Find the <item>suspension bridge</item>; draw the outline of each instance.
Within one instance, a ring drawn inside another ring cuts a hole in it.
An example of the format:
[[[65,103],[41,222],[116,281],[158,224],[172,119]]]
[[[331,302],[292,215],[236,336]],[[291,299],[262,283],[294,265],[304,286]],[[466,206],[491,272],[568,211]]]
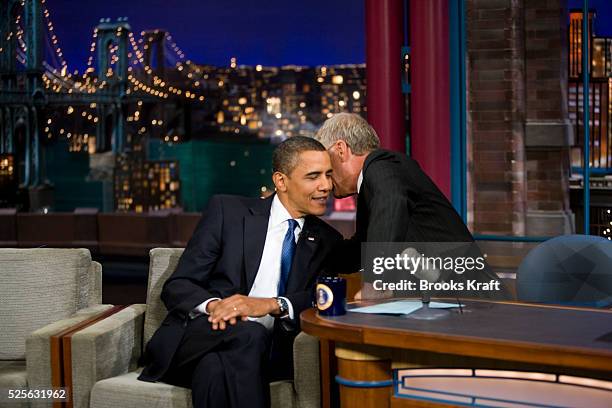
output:
[[[116,155],[141,149],[148,137],[159,137],[166,141],[179,142],[187,132],[186,116],[195,108],[208,113],[216,110],[218,92],[223,83],[187,58],[170,34],[163,30],[153,30],[134,33],[127,19],[123,17],[114,20],[104,17],[92,31],[89,56],[84,70],[80,73],[66,58],[45,0],[5,0],[0,9],[0,156],[16,173],[21,188],[32,189],[44,183],[44,152],[43,145],[57,139],[66,139],[72,151],[87,151],[92,154],[107,152]]]

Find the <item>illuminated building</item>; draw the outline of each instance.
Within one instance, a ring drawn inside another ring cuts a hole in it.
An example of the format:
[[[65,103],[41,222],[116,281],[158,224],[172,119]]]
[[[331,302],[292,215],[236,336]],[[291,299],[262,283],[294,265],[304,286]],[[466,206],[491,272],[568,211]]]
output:
[[[177,162],[164,160],[148,161],[135,160],[126,156],[120,156],[117,161],[115,172],[115,200],[116,210],[123,212],[129,211],[142,212],[174,208],[180,206],[180,188],[179,167]]]
[[[570,13],[570,20],[568,33],[569,39],[569,77],[573,79],[582,75],[582,10],[572,10]],[[592,32],[593,20],[596,14],[591,11],[589,14],[588,30],[589,28],[588,38],[592,38]],[[591,43],[589,43],[589,55],[592,55],[591,50]]]
[[[593,77],[612,77],[612,38],[605,38],[595,37],[593,40],[592,72]]]
[[[612,166],[612,64],[611,60],[612,52],[612,39],[597,37],[593,29],[593,23],[596,17],[596,13],[592,11],[589,14],[589,67],[590,81],[589,85],[590,113],[590,166],[594,168],[608,168]],[[569,37],[569,65],[568,108],[569,116],[575,130],[575,142],[572,151],[572,164],[574,168],[581,167],[583,158],[582,147],[584,138],[583,131],[583,94],[581,57],[582,59],[582,12],[574,9],[570,14]]]
[[[5,207],[10,207],[14,205],[18,182],[17,181],[17,174],[15,166],[15,157],[11,154],[0,154],[0,208]]]
[[[249,133],[257,134],[261,138],[284,138],[296,135],[312,136],[320,124],[334,113],[343,112],[365,113],[365,65],[345,65],[313,68],[296,66],[271,67],[257,66],[241,66],[233,58],[228,68],[201,67],[202,72],[206,71],[210,82],[217,85],[219,106],[213,120],[219,131],[232,134]]]

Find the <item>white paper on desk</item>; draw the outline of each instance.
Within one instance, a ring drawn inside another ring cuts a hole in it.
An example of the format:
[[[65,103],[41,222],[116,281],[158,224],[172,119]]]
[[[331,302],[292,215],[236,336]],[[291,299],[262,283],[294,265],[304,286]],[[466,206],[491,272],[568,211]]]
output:
[[[421,308],[423,303],[420,301],[406,300],[404,301],[399,301],[384,303],[376,305],[356,308],[348,310],[351,312],[378,314],[409,314]],[[452,303],[430,302],[429,308],[436,309],[458,308],[459,304]]]

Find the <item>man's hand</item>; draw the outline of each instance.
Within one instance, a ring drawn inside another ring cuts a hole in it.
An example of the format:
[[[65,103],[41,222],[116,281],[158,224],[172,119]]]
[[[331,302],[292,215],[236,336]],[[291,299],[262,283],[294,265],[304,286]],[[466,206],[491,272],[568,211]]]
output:
[[[260,317],[269,314],[279,313],[277,301],[273,298],[258,298],[241,295],[234,295],[225,299],[217,301],[213,301],[208,304],[207,310],[209,314],[208,321],[211,322],[213,330],[219,329],[224,330],[228,323],[233,325],[240,319],[244,321],[249,317]]]

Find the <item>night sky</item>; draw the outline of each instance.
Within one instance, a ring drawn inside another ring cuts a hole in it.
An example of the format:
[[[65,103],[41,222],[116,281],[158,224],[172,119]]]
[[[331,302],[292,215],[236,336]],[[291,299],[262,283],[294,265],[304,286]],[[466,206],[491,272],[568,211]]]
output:
[[[183,49],[187,57],[197,63],[227,66],[232,56],[236,56],[239,64],[276,66],[288,64],[309,65],[352,63],[365,63],[364,14],[364,0],[267,0],[263,1],[247,0],[92,0],[83,2],[72,0],[47,0],[46,3],[70,68],[82,69],[86,64],[93,29],[101,18],[127,17],[135,34],[147,29],[160,28],[168,30],[179,47]]]
[[[47,0],[46,3],[70,68],[82,69],[86,63],[92,31],[101,18],[127,17],[136,34],[145,29],[162,28],[168,30],[189,59],[197,63],[227,66],[232,55],[238,58],[238,64],[276,66],[288,64],[307,65],[365,63],[364,6],[365,0],[181,0],[173,2],[168,0],[92,0],[82,2],[73,0]],[[598,36],[612,36],[612,0],[589,0],[590,8],[597,9],[596,32]],[[580,8],[583,0],[569,0],[569,8]]]

